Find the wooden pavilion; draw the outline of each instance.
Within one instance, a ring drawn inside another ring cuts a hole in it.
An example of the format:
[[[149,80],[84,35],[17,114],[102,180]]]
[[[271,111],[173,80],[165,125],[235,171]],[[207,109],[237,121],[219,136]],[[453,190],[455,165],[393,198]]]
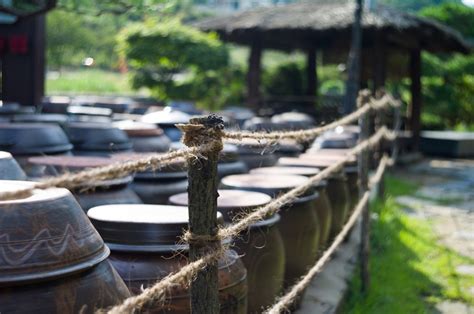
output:
[[[307,53],[307,95],[311,97],[317,96],[317,53],[322,55],[326,63],[345,62],[349,53],[354,16],[355,4],[351,2],[324,3],[320,2],[300,2],[284,6],[258,9],[229,16],[211,18],[195,24],[202,30],[217,32],[223,40],[250,47],[248,74],[247,79],[247,103],[255,108],[261,104],[262,98],[260,90],[261,62],[263,49],[272,49],[286,51],[300,50]],[[361,81],[374,90],[384,86],[387,78],[409,77],[411,81],[411,102],[408,109],[408,128],[412,133],[414,144],[418,144],[421,125],[420,120],[422,104],[421,89],[421,54],[423,50],[435,53],[448,53],[452,52],[469,53],[470,47],[456,31],[434,21],[398,11],[385,6],[378,5],[372,8],[365,8],[362,17],[362,40]]]

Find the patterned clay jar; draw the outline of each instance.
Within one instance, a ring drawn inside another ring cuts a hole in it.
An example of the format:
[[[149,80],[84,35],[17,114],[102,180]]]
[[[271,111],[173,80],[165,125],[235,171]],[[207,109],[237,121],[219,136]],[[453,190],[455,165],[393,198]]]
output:
[[[328,243],[332,220],[332,209],[327,194],[327,180],[323,180],[316,183],[314,186],[319,196],[315,200],[314,207],[319,220],[321,230],[320,233],[320,249],[324,248]],[[251,170],[250,174],[285,175],[300,175],[310,177],[319,173],[319,169],[306,167],[289,167],[275,166],[273,167],[264,167]]]
[[[179,244],[184,229],[188,229],[188,208],[180,206],[158,205],[123,205],[108,205],[92,208],[88,213],[90,219],[112,251],[110,260],[133,294],[140,294],[143,287],[147,287],[171,273],[179,270],[188,263],[187,253],[188,245]],[[221,313],[247,313],[247,291],[246,270],[238,256],[234,251],[228,250],[218,264],[219,297]],[[178,286],[170,291],[167,300],[162,304],[157,304],[145,309],[145,313],[190,313],[189,288]],[[217,218],[222,221],[222,215]]]
[[[309,189],[306,193],[290,204],[280,209],[281,221],[277,224],[283,239],[285,250],[285,286],[292,285],[298,278],[306,273],[308,267],[314,264],[318,254],[320,230],[318,217],[314,208],[314,200],[319,196],[313,189]],[[303,176],[289,175],[270,175],[248,174],[246,175],[234,175],[223,178],[220,184],[225,188],[237,189],[260,192],[267,194],[274,197],[291,189],[307,182],[307,178]]]
[[[330,234],[330,238],[334,237],[341,229],[348,216],[350,203],[350,197],[347,183],[347,179],[343,172],[338,172],[327,178],[327,193],[333,210],[332,217],[332,222]],[[323,169],[334,163],[333,161],[323,160],[318,160],[315,158],[303,158],[280,158],[278,164],[282,166],[313,167],[312,168]]]
[[[281,291],[283,284],[285,265],[285,253],[283,241],[277,225],[280,219],[280,215],[276,214],[253,225],[234,240],[233,249],[240,255],[245,266],[248,272],[248,313],[260,313],[262,308],[266,308],[272,304]],[[230,223],[240,216],[268,203],[272,199],[267,195],[262,193],[238,190],[219,190],[218,205],[218,210],[222,213],[226,223]],[[188,197],[187,193],[181,193],[173,196],[169,199],[171,204],[188,206]]]
[[[106,259],[110,250],[105,246],[103,241],[71,194],[65,189],[48,189],[46,190],[34,190],[31,196],[11,201],[0,201],[0,310],[6,313],[94,313],[95,309],[103,308],[120,303],[130,295],[125,285]],[[23,181],[0,181],[0,190],[5,191],[26,188],[34,183]]]
[[[82,208],[86,211],[92,207],[109,204],[120,204],[124,203],[128,204],[133,203],[138,204],[143,203],[138,196],[129,186],[132,181],[132,176],[125,177],[108,180],[90,182],[87,186],[77,188],[72,191]],[[59,157],[54,156],[50,157],[34,157],[29,159],[29,163],[35,165],[39,170],[42,166],[42,176],[53,176],[67,172],[76,172],[87,169],[107,166],[114,162],[109,158],[101,157],[79,156],[69,156]]]

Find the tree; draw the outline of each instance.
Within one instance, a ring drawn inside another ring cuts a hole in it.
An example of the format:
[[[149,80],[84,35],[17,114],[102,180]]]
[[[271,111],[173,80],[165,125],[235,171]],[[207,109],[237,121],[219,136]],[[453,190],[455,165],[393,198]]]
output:
[[[429,127],[435,127],[450,128],[462,126],[470,128],[474,128],[474,106],[472,102],[474,98],[474,54],[466,55],[457,54],[453,56],[434,55],[426,53],[423,57],[423,76],[425,112],[425,124],[430,123]],[[457,30],[468,39],[474,38],[474,9],[461,4],[450,3],[446,3],[439,6],[425,8],[420,13],[422,16],[434,19],[451,27]]]
[[[229,63],[229,56],[228,49],[217,38],[216,34],[202,32],[191,27],[183,25],[177,18],[160,20],[152,19],[127,26],[119,35],[119,52],[126,59],[132,70],[132,83],[135,88],[146,87],[150,88],[156,96],[163,98],[170,98],[207,99],[214,102],[219,98],[214,95],[219,93],[217,86],[223,87],[218,76],[220,72],[224,78],[227,74]],[[200,85],[207,87],[203,91]]]

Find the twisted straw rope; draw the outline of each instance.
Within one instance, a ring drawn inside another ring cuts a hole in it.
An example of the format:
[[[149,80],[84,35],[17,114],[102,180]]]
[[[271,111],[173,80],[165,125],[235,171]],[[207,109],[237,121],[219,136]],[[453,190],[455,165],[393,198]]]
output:
[[[314,266],[283,296],[279,298],[277,302],[263,313],[270,314],[278,314],[286,311],[296,299],[310,284],[313,277],[320,273],[325,264],[330,260],[332,255],[343,241],[357,220],[365,206],[368,202],[370,194],[370,190],[368,190],[363,195],[356,206],[353,213],[338,235],[336,237],[331,245],[323,254]],[[375,186],[381,179],[386,168],[386,166],[390,164],[390,159],[386,155],[381,159],[376,172],[370,180],[370,187]]]
[[[401,103],[388,94],[385,94],[382,98],[378,99],[371,98],[366,104],[360,107],[355,111],[348,115],[347,115],[340,119],[321,127],[318,127],[305,130],[273,132],[269,133],[263,132],[223,132],[223,139],[234,144],[246,144],[242,140],[246,139],[263,140],[274,142],[285,139],[289,139],[296,140],[301,142],[310,140],[323,133],[337,127],[349,124],[357,120],[371,110],[381,110],[391,107],[399,107]]]
[[[0,200],[7,200],[27,197],[32,194],[35,189],[45,189],[55,187],[62,187],[70,189],[87,186],[91,182],[99,181],[123,177],[131,173],[143,171],[150,169],[157,169],[171,163],[179,158],[186,158],[199,156],[205,150],[210,149],[210,145],[200,146],[201,147],[185,148],[165,154],[158,154],[131,161],[114,163],[109,166],[102,167],[85,170],[74,174],[68,173],[55,177],[49,178],[33,184],[27,188],[4,192],[0,193]]]
[[[390,140],[395,136],[385,127],[381,127],[376,133],[366,140],[360,143],[351,150],[346,158],[326,168],[309,179],[306,183],[295,188],[283,194],[268,204],[261,207],[230,226],[220,229],[218,233],[217,239],[223,239],[231,237],[235,237],[255,223],[264,219],[267,215],[272,214],[278,211],[284,206],[290,203],[316,183],[328,177],[332,174],[340,170],[351,157],[378,144],[383,138]],[[179,271],[172,274],[159,281],[139,295],[128,298],[121,304],[113,307],[106,312],[110,314],[127,313],[132,313],[136,310],[140,310],[147,304],[163,301],[167,292],[173,287],[178,284],[187,282],[190,278],[206,265],[219,259],[223,251],[222,247],[198,260],[190,263],[185,266]],[[184,240],[187,239],[185,234]]]

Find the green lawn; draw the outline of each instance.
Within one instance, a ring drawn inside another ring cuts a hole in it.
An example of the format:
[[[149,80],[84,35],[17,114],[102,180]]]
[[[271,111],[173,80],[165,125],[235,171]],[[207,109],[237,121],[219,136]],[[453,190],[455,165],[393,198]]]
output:
[[[372,224],[370,269],[371,277],[371,287],[366,295],[360,294],[360,280],[357,272],[351,284],[347,299],[343,307],[343,313],[372,313],[376,314],[423,313],[432,313],[434,305],[441,300],[459,300],[466,303],[474,304],[474,300],[469,294],[469,287],[474,286],[474,277],[460,276],[454,271],[457,266],[463,264],[470,264],[474,262],[438,244],[429,223],[406,215],[394,201],[394,196],[412,194],[417,189],[414,185],[389,177],[386,183],[387,199],[374,204],[372,208],[377,213],[378,217]]]
[[[116,72],[107,71],[96,69],[79,69],[81,70],[63,71],[58,77],[48,76],[46,83],[46,90],[48,95],[55,94],[69,94],[73,93],[78,94],[94,94],[99,95],[114,94],[127,95],[136,94],[138,93],[131,88],[127,75]]]

